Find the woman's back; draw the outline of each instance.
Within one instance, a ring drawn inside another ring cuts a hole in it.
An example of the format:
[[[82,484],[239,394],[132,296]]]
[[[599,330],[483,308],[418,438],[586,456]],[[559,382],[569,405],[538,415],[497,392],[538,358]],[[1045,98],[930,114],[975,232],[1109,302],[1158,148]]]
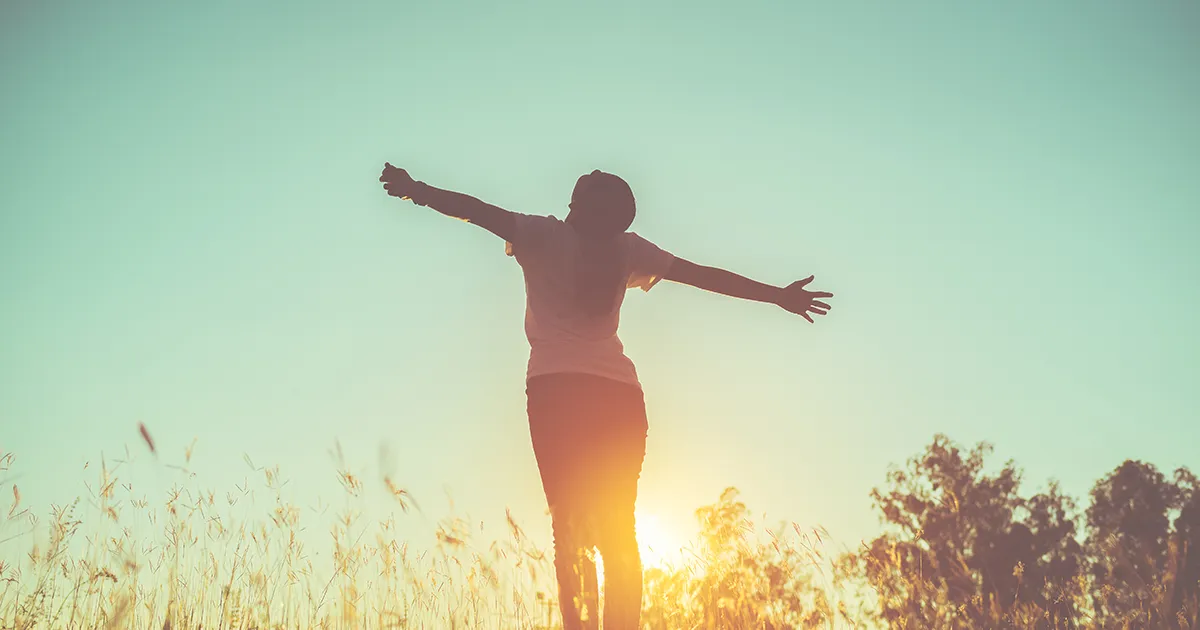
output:
[[[607,309],[595,309],[581,299],[581,293],[591,288],[580,287],[580,266],[588,264],[585,249],[589,246],[572,225],[552,217],[517,214],[515,234],[505,250],[522,266],[527,293],[525,329],[531,348],[528,376],[566,372],[592,374],[635,385],[639,383],[633,364],[626,356],[617,333],[625,289],[635,287],[648,291],[666,274],[674,257],[635,233],[625,232],[614,236],[606,254],[616,266],[616,282],[611,288],[601,287],[614,293]]]

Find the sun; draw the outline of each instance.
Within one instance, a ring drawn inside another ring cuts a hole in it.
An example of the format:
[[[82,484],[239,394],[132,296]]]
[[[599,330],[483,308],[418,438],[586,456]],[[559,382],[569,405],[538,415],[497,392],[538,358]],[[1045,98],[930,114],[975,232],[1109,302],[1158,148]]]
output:
[[[635,529],[643,566],[660,568],[678,559],[682,552],[683,545],[679,543],[678,539],[670,534],[655,515],[639,511],[635,515]]]
[[[666,569],[677,563],[683,557],[684,547],[679,538],[670,534],[668,530],[655,515],[637,510],[635,514],[635,530],[643,569],[657,568]],[[602,555],[596,555],[596,566],[600,583],[604,582],[604,564]]]

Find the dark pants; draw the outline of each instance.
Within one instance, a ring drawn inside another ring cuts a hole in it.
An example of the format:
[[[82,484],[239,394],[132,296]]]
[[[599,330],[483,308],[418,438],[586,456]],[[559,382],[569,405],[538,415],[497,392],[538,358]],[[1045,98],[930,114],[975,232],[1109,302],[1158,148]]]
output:
[[[642,572],[633,524],[638,480],[645,453],[647,425],[643,396],[639,387],[596,376],[564,373],[539,376],[530,379],[527,386],[528,412],[533,445],[552,518],[556,568],[564,630],[599,627],[596,567],[589,553],[596,547],[605,565],[605,630],[632,630],[638,627],[641,603]]]

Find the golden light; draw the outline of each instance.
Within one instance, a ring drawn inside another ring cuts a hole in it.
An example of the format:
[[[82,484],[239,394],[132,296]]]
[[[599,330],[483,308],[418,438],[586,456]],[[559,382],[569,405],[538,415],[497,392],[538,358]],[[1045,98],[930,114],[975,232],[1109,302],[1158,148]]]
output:
[[[666,568],[671,564],[677,562],[683,555],[684,546],[679,538],[670,534],[667,529],[655,515],[637,511],[635,515],[635,530],[643,569],[656,568]],[[602,555],[597,554],[595,559],[599,581],[603,585],[604,577],[604,565]]]
[[[683,545],[678,539],[670,534],[655,515],[639,511],[635,515],[635,529],[643,566],[647,568],[654,567],[661,567],[680,558]]]

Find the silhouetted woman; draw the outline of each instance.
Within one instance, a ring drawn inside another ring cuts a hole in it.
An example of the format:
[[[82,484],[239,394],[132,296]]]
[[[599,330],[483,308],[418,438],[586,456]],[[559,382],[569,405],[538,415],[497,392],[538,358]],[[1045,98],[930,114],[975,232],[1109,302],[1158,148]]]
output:
[[[649,290],[662,278],[738,298],[776,304],[813,322],[811,314],[824,314],[831,307],[819,300],[833,294],[805,290],[812,276],[783,288],[766,285],[721,269],[697,265],[670,254],[629,230],[635,215],[635,199],[628,184],[617,176],[596,170],[577,179],[566,220],[511,212],[460,193],[440,189],[413,180],[405,170],[386,164],[380,179],[389,194],[476,224],[506,241],[506,250],[522,267],[526,288],[525,330],[531,349],[527,375],[527,407],[532,443],[551,514],[560,602],[565,630],[598,627],[596,569],[587,551],[597,548],[605,564],[605,629],[615,630],[637,629],[640,615],[642,576],[634,519],[637,485],[645,452],[647,425],[643,394],[633,363],[627,358],[617,334],[620,308],[627,288]]]

